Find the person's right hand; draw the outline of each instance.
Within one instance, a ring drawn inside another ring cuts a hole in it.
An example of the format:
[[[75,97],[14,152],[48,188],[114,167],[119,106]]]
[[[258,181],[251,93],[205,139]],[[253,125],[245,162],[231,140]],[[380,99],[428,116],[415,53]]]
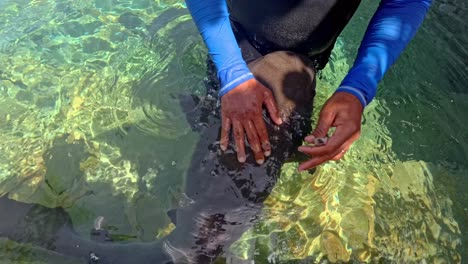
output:
[[[223,95],[221,99],[222,124],[221,133],[220,146],[223,151],[227,149],[229,138],[229,132],[232,126],[236,148],[238,161],[242,163],[246,160],[244,140],[246,135],[249,143],[254,154],[255,159],[258,164],[263,164],[265,155],[267,158],[271,153],[271,148],[265,123],[262,113],[262,105],[265,105],[274,123],[279,125],[283,122],[280,118],[276,103],[271,91],[254,79],[250,79]]]

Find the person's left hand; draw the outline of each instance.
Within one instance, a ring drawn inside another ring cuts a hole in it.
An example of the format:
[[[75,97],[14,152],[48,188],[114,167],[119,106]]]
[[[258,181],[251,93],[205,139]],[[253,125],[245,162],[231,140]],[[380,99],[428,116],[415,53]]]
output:
[[[302,146],[297,149],[300,151],[312,157],[308,161],[304,162],[299,166],[298,170],[301,171],[310,169],[330,160],[338,160],[342,158],[353,142],[359,138],[360,134],[363,107],[357,97],[349,93],[343,92],[337,92],[326,102],[321,111],[318,123],[315,129],[311,135],[306,137],[305,141],[309,143],[314,143],[317,138],[327,137],[329,129],[336,126],[336,130],[324,145],[316,146]]]

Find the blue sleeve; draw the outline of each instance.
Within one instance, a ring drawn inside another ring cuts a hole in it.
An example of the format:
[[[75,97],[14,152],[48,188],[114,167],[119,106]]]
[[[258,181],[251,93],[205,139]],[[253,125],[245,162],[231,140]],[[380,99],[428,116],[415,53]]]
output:
[[[194,21],[197,26],[208,49],[208,51],[217,68],[217,73],[221,84],[220,95],[221,96],[228,92],[247,80],[254,78],[253,74],[251,73],[242,57],[241,52],[233,33],[230,22],[227,7],[226,0],[186,0],[187,6],[190,11]]]
[[[337,90],[350,93],[356,96],[361,102],[365,106],[373,99],[376,93],[378,83],[383,77],[386,72],[395,61],[413,37],[421,24],[431,4],[432,0],[382,0],[369,25],[358,52],[358,54],[353,66]]]

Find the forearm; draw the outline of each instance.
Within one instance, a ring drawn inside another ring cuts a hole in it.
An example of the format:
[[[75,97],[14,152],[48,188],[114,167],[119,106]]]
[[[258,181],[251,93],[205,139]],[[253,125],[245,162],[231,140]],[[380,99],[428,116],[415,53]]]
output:
[[[250,79],[254,78],[242,57],[240,49],[235,38],[230,24],[226,1],[224,0],[186,0],[187,5],[208,49],[210,55],[216,66],[218,73],[218,77],[221,83],[220,95],[223,95],[240,84]]]
[[[354,65],[336,92],[347,92],[357,96],[361,103],[365,106],[373,99],[376,93],[378,83],[392,64],[393,64],[410,41],[414,36],[421,24],[431,4],[431,0],[382,0],[368,27],[358,52]]]

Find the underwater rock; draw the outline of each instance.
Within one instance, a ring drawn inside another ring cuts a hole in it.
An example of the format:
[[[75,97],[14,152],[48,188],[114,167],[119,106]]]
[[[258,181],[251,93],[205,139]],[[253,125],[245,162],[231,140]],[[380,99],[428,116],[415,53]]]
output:
[[[30,104],[34,102],[34,94],[30,91],[20,90],[16,95],[16,99],[21,102],[25,103],[29,103]]]
[[[56,263],[65,264],[83,264],[82,260],[50,251],[38,246],[33,246],[29,244],[18,243],[8,239],[0,238],[0,258],[2,261],[2,263],[23,263],[46,264]]]
[[[104,11],[108,11],[112,10],[113,6],[113,0],[95,0],[95,4],[96,8],[101,9]]]
[[[349,261],[350,257],[350,252],[348,252],[343,242],[340,237],[336,232],[328,230],[322,231],[320,243],[323,254],[326,255],[331,263],[335,263],[339,261],[343,261],[345,262]]]
[[[15,123],[22,118],[19,118],[28,112],[28,107],[20,103],[15,100],[7,98],[4,99],[0,99],[0,105],[2,106],[0,109],[0,124],[2,124],[1,128],[0,126],[0,130],[1,130],[5,129],[5,133],[9,127],[5,127],[5,124],[9,123],[11,120],[14,124]]]
[[[80,23],[77,21],[69,21],[71,22],[64,23],[60,28],[64,35],[69,35],[69,36],[74,38],[78,38],[82,36],[94,34],[97,29],[103,25],[103,23],[99,21],[85,21],[84,23]]]
[[[375,245],[380,257],[397,259],[404,263],[411,263],[418,262],[424,259],[430,263],[434,263],[435,259],[443,258],[448,263],[459,263],[460,256],[457,251],[460,244],[460,231],[457,224],[451,216],[451,201],[446,195],[435,195],[433,179],[433,172],[440,175],[441,171],[430,171],[430,164],[422,161],[408,161],[406,162],[399,162],[395,165],[392,177],[383,183],[387,187],[378,189],[375,195],[376,204],[375,209],[376,218],[375,225],[376,230]],[[373,258],[378,257],[373,254]]]
[[[67,136],[55,138],[52,145],[43,155],[45,171],[46,170],[39,187],[31,196],[30,200],[47,207],[68,207],[72,206],[74,202],[88,192],[85,182],[85,177],[84,173],[81,169],[81,162],[87,160],[92,155],[83,139],[70,142],[67,141]]]
[[[124,13],[121,15],[120,16],[118,20],[125,28],[130,29],[134,29],[140,27],[142,27],[144,24],[143,20],[141,19],[136,15],[132,13],[126,12],[128,13]]]
[[[138,196],[133,203],[132,214],[135,218],[134,219],[135,221],[134,225],[138,227],[137,230],[139,231],[138,238],[142,241],[154,241],[160,230],[162,236],[165,230],[165,229],[169,228],[170,221],[168,217],[164,217],[168,209],[168,206],[161,203],[161,199],[158,199],[158,197],[148,194],[143,194]]]
[[[84,175],[80,168],[80,163],[88,158],[89,154],[86,151],[86,146],[83,140],[76,141],[70,144],[66,142],[66,138],[62,137],[54,140],[52,147],[44,153],[44,157],[46,169],[45,181],[49,186],[52,189],[58,194],[63,193],[72,189],[74,184],[81,181]]]
[[[151,24],[148,28],[149,33],[152,35],[169,24],[170,22],[180,18],[181,16],[188,15],[189,13],[187,9],[175,8],[169,8],[155,18],[153,20]]]
[[[89,38],[85,38],[82,44],[84,54],[85,53],[92,53],[100,51],[108,51],[112,50],[111,45],[108,41],[97,37],[87,37]]]

